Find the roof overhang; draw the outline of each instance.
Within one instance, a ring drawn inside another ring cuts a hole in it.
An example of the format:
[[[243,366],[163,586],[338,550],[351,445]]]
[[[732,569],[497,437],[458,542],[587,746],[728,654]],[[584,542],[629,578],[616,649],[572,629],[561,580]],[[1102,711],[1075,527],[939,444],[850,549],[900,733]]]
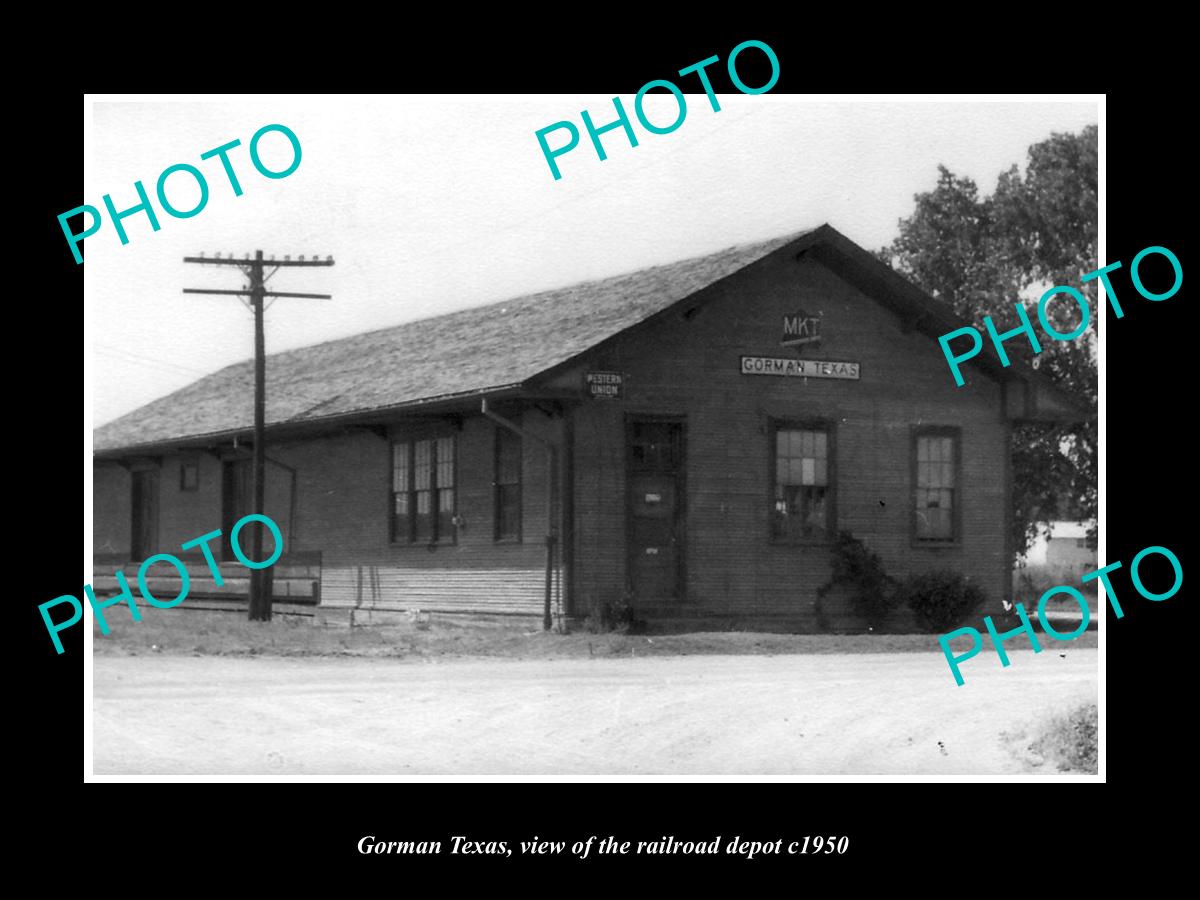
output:
[[[801,234],[761,258],[784,253],[815,260],[897,315],[903,329],[918,330],[934,338],[971,324],[870,253],[827,224]],[[635,331],[699,305],[694,293],[521,382],[414,400],[403,403],[328,416],[267,424],[266,434],[274,440],[297,438],[359,426],[370,427],[416,416],[478,411],[480,398],[578,400],[575,394],[548,395],[536,385]],[[1082,422],[1096,418],[1096,414],[1017,357],[1005,368],[993,354],[981,353],[971,361],[984,373],[1005,386],[1005,416],[1013,421]],[[175,450],[204,449],[252,438],[253,428],[244,426],[210,433],[175,437],[94,450],[94,457],[99,460]],[[712,283],[707,288],[734,275],[735,271]]]
[[[464,393],[413,401],[402,404],[304,420],[268,423],[265,428],[266,437],[276,440],[296,439],[341,430],[385,424],[399,419],[419,417],[425,415],[435,416],[458,412],[477,412],[480,398],[500,399],[530,396],[520,384],[498,386]],[[94,450],[93,457],[98,460],[117,460],[133,456],[173,451],[204,450],[237,441],[252,442],[254,427],[241,427],[206,434],[185,436]]]

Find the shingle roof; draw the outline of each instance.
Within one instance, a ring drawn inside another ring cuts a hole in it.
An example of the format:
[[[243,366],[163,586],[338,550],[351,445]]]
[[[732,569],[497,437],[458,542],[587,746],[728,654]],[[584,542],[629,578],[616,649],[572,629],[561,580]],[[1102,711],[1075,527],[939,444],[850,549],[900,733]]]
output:
[[[267,425],[296,424],[517,385],[664,310],[675,303],[728,276],[811,231],[804,231],[754,244],[731,247],[717,253],[417,321],[267,356]],[[253,360],[232,365],[94,430],[94,451],[104,451],[247,430],[253,425]]]

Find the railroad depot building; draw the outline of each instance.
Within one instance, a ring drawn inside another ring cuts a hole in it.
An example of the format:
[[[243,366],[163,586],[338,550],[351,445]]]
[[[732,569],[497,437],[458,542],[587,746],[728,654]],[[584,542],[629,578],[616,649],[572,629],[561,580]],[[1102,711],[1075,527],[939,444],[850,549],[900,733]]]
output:
[[[1086,416],[1024,364],[1004,368],[986,351],[964,366],[965,386],[956,387],[936,337],[966,323],[829,225],[774,240],[267,356],[267,512],[284,534],[285,553],[275,568],[275,601],[317,603],[317,621],[366,623],[417,610],[542,615],[548,584],[555,608],[572,617],[627,596],[641,617],[725,617],[816,630],[816,591],[830,579],[830,540],[846,529],[878,553],[893,577],[936,567],[962,571],[984,589],[993,610],[1010,597],[1010,429],[1021,420],[1069,420]],[[97,593],[115,592],[117,567],[134,581],[140,561],[159,551],[187,560],[194,595],[246,592],[247,574],[226,543],[232,524],[250,510],[253,362],[225,368],[94,431],[94,558]],[[181,552],[180,544],[221,527],[226,584],[218,589],[199,550]],[[825,614],[838,629],[861,627],[847,600],[834,592],[825,601]],[[150,575],[159,596],[174,597],[171,565],[156,564]]]

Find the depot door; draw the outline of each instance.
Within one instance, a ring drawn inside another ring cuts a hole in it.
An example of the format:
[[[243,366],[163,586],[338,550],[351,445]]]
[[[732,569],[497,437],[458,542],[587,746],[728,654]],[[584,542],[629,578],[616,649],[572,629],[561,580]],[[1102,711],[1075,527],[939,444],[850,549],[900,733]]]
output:
[[[228,561],[234,560],[230,540],[231,531],[236,522],[253,511],[253,478],[252,461],[248,459],[225,460],[223,467],[222,492],[222,540],[223,560]],[[240,535],[244,547],[246,537]]]
[[[628,571],[636,602],[640,605],[653,605],[682,599],[684,579],[684,496],[685,425],[682,419],[673,417],[640,417],[630,419],[627,426],[627,475]]]
[[[131,515],[132,523],[131,546],[131,560],[143,560],[155,553],[157,549],[158,521],[158,485],[157,470],[136,470],[131,473]]]

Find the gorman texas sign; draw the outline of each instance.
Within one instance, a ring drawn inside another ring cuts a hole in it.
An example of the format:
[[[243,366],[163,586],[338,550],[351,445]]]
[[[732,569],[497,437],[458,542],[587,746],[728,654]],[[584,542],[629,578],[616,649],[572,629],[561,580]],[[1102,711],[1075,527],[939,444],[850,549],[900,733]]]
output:
[[[860,378],[860,364],[856,362],[828,361],[778,358],[754,356],[741,356],[740,361],[740,372],[745,375],[767,375],[801,377],[845,379],[856,380]]]

